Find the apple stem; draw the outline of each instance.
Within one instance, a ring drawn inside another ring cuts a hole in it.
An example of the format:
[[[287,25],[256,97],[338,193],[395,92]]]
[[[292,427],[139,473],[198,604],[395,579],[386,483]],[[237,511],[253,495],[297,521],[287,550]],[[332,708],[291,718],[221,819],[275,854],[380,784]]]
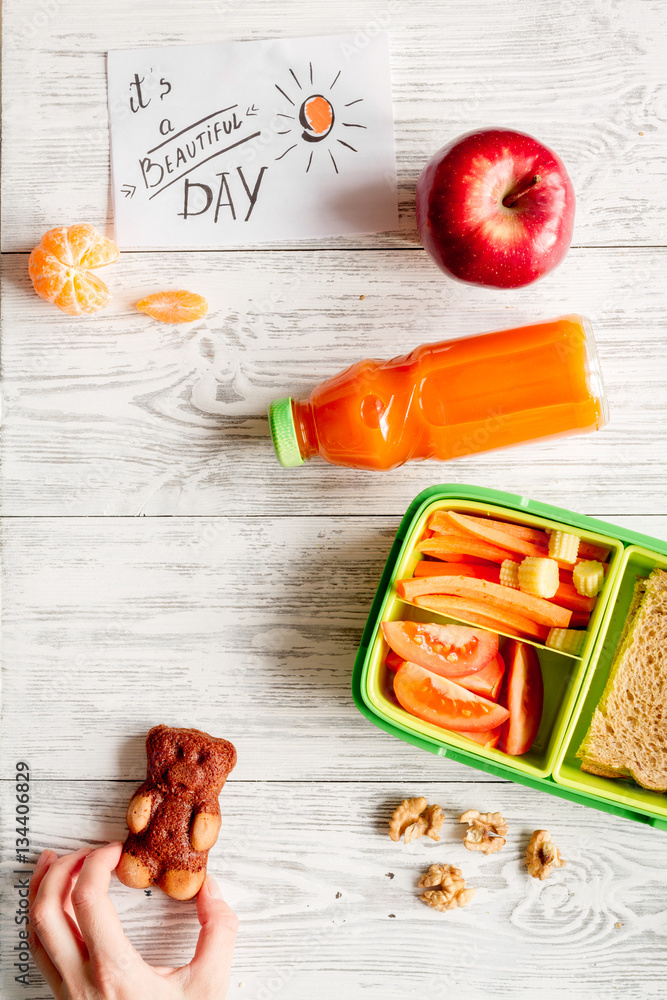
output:
[[[540,175],[534,175],[529,182],[522,187],[509,193],[503,200],[502,204],[506,207],[510,208],[514,206],[519,199],[541,181]]]

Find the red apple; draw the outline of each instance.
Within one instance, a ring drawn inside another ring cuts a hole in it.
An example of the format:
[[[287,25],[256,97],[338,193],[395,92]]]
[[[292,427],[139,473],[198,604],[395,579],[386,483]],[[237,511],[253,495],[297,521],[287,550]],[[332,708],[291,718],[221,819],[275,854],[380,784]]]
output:
[[[511,288],[529,284],[556,267],[563,259],[570,245],[574,220],[575,198],[571,182],[563,164],[556,154],[529,135],[508,129],[484,128],[463,135],[437,152],[423,170],[417,182],[416,199],[417,224],[422,245],[444,271],[458,279],[479,284]]]

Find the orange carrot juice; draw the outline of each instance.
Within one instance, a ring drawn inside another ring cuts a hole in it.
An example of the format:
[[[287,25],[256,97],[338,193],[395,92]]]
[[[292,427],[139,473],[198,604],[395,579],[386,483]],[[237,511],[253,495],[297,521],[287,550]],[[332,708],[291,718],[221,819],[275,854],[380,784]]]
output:
[[[278,459],[285,467],[296,466],[318,454],[332,464],[372,470],[391,469],[411,460],[436,458],[442,460],[534,440],[600,429],[609,419],[593,336],[588,320],[575,314],[543,323],[421,346],[408,354],[388,361],[364,360],[317,386],[306,401],[283,399],[270,404],[269,419]]]

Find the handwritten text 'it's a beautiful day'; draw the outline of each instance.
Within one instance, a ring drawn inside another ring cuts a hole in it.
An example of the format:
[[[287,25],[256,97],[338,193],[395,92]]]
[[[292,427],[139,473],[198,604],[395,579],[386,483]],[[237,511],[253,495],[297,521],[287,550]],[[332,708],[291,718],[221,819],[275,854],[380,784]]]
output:
[[[248,222],[257,201],[266,166],[261,166],[253,178],[249,177],[239,164],[234,172],[222,171],[215,175],[220,179],[216,191],[211,185],[191,180],[187,175],[212,159],[260,138],[261,129],[243,135],[244,126],[252,126],[251,119],[257,115],[258,109],[251,105],[244,114],[236,103],[216,111],[177,132],[167,116],[160,121],[159,130],[164,139],[147,151],[139,161],[142,178],[150,201],[176,183],[183,180],[183,210],[177,213],[185,219],[206,214],[213,209],[215,223],[223,210],[234,220],[238,218]],[[146,109],[154,98],[146,84],[146,79],[137,73],[131,83],[129,105],[131,113],[137,114]],[[171,91],[171,83],[163,77],[160,82],[162,101]]]

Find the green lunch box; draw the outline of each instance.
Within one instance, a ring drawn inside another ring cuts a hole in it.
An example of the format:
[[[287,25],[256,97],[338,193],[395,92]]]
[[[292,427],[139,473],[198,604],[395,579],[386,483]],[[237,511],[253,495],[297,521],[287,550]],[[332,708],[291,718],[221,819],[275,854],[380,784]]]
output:
[[[413,500],[402,521],[380,580],[355,661],[352,683],[353,698],[360,712],[381,729],[422,749],[561,797],[667,830],[667,794],[650,791],[630,781],[600,777],[582,771],[576,754],[604,688],[614,654],[630,604],[636,576],[646,576],[656,567],[667,569],[667,543],[599,520],[512,494],[471,486],[447,484],[428,488]],[[542,529],[561,529],[610,550],[605,581],[589,621],[580,655],[575,656],[524,638],[536,648],[544,680],[544,709],[538,733],[531,749],[519,758],[475,744],[463,736],[415,718],[398,704],[391,690],[390,672],[384,662],[388,649],[380,628],[381,621],[398,620],[460,622],[466,619],[447,616],[404,602],[396,593],[395,580],[412,576],[421,555],[417,548],[429,518],[437,509],[495,518]]]

